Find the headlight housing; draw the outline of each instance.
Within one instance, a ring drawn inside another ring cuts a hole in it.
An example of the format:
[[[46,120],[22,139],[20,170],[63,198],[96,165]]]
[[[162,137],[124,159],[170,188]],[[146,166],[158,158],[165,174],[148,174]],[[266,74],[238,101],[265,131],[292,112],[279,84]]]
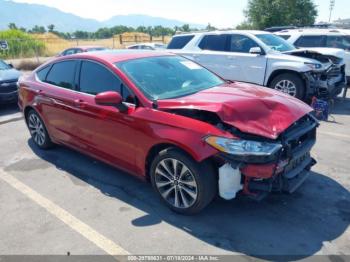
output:
[[[282,145],[278,143],[263,142],[248,140],[243,140],[226,138],[222,137],[213,136],[209,136],[205,138],[206,143],[207,143],[221,152],[228,154],[230,157],[239,161],[248,162],[263,162],[273,160],[282,147]]]
[[[318,70],[322,69],[322,64],[318,63],[311,63],[305,62],[304,64],[310,68],[310,69],[314,70]]]

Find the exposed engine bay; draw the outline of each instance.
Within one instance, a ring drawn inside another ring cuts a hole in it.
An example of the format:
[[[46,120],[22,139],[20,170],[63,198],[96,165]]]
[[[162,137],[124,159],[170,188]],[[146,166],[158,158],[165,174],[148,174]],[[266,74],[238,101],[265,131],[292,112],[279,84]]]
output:
[[[346,83],[345,65],[342,59],[333,55],[322,54],[316,51],[304,49],[298,49],[293,51],[283,52],[286,54],[312,59],[319,61],[323,66],[323,70],[314,70],[309,72],[305,74],[305,78],[309,81],[311,90],[314,90],[317,97],[327,99],[332,98],[340,94]]]

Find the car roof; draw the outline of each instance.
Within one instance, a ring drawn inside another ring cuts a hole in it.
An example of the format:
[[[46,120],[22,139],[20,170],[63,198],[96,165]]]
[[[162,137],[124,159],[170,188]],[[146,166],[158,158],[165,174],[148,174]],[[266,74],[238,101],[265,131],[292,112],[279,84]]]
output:
[[[177,37],[189,35],[194,35],[213,34],[251,34],[255,35],[260,34],[271,34],[270,32],[257,30],[220,30],[216,31],[210,31],[196,32],[190,33],[192,32],[187,33],[183,33],[175,35],[173,36],[176,37]]]
[[[102,46],[87,45],[85,46],[76,46],[68,48],[65,50],[72,49],[82,49],[84,50],[94,48],[106,48]]]
[[[316,28],[301,28],[297,29],[293,29],[283,30],[275,33],[278,34],[311,34],[309,35],[315,34],[313,35],[320,34],[339,34],[343,33],[350,34],[350,30],[339,29],[335,28],[322,29]]]
[[[173,54],[162,51],[159,52],[151,50],[138,50],[122,49],[120,50],[110,50],[94,52],[82,53],[71,55],[69,57],[70,59],[75,58],[80,59],[78,58],[93,59],[98,59],[103,60],[109,63],[115,63],[130,60],[142,58],[162,56],[176,56]],[[63,60],[69,56],[67,56],[62,58]]]

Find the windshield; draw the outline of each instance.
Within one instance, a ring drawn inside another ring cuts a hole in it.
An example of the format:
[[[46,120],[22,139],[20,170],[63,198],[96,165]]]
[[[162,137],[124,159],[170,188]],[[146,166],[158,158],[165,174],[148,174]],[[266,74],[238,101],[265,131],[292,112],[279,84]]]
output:
[[[0,60],[0,70],[6,70],[11,68],[9,65],[4,62],[5,61]]]
[[[163,56],[159,57],[154,57],[137,59],[116,63],[116,66],[126,74],[134,83],[148,98],[153,100],[164,99],[168,99],[186,96],[224,83],[224,81],[206,69],[195,63],[185,58],[174,56]]]
[[[274,50],[282,52],[289,51],[296,49],[293,45],[289,43],[282,38],[278,36],[271,34],[257,34],[256,37],[260,39],[263,42],[269,47]]]

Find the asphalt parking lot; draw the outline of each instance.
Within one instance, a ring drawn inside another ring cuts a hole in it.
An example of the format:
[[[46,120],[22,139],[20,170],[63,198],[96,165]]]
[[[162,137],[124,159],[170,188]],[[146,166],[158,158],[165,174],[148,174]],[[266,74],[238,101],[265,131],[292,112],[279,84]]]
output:
[[[0,254],[13,255],[45,255],[128,254],[204,254],[208,255],[243,254],[256,258],[273,259],[275,255],[295,255],[299,258],[307,258],[314,254],[327,255],[350,255],[350,96],[346,100],[338,99],[333,107],[330,122],[322,122],[319,130],[317,144],[312,152],[318,163],[313,169],[312,175],[298,191],[292,195],[273,194],[259,204],[243,197],[229,202],[218,198],[199,215],[189,217],[175,214],[164,206],[153,191],[150,185],[124,173],[76,152],[60,146],[48,151],[42,151],[37,149],[31,139],[24,122],[14,107],[0,107],[0,215],[1,219],[0,232]]]

